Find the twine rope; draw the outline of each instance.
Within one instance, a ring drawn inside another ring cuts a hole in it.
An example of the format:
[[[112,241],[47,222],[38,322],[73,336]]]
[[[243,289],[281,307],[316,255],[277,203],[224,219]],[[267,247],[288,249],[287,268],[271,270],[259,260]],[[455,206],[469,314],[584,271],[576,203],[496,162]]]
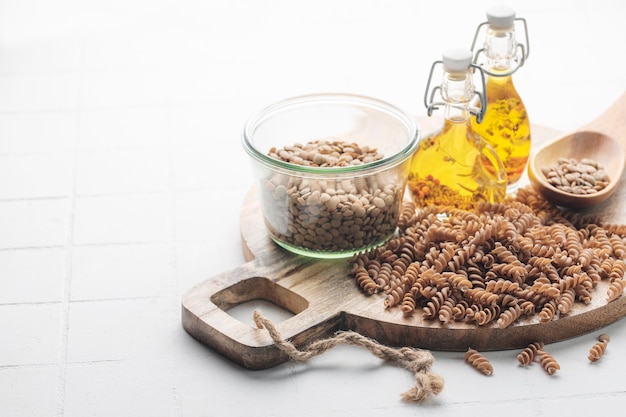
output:
[[[443,390],[444,382],[443,377],[431,372],[431,367],[435,359],[429,351],[407,347],[395,348],[383,345],[372,339],[352,331],[344,331],[338,332],[332,337],[313,342],[302,350],[297,349],[294,344],[284,339],[271,321],[256,310],[253,314],[254,321],[259,329],[265,328],[278,348],[289,356],[291,360],[302,362],[306,361],[338,345],[342,344],[363,347],[382,360],[395,362],[414,373],[416,384],[409,390],[402,394],[402,400],[422,403],[434,395],[438,395]]]

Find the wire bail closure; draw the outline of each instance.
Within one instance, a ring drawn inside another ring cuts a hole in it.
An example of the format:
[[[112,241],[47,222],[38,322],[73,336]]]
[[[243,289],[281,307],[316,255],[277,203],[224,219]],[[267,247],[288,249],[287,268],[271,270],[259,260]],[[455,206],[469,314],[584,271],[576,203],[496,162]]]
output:
[[[427,109],[427,113],[430,118],[434,110],[438,110],[440,106],[444,106],[447,104],[441,95],[441,86],[435,86],[430,91],[430,86],[433,75],[437,66],[441,65],[443,69],[443,60],[434,61],[431,67],[424,96],[424,104]],[[484,117],[487,107],[485,90],[486,92],[486,82],[483,68],[475,64],[470,64],[469,68],[470,76],[477,70],[479,71],[481,82],[481,91],[473,90],[473,95],[477,98],[480,105],[479,107],[469,105],[469,112],[474,115],[475,115],[477,123],[481,123]],[[436,93],[439,93],[439,97],[441,97],[441,101],[434,101]],[[467,101],[470,103],[475,101],[472,97]]]
[[[528,32],[526,20],[522,17],[513,19],[513,23],[517,32],[517,27],[522,27],[525,41],[525,43],[516,42],[516,53],[512,60],[514,64],[511,69],[505,72],[500,71],[496,72],[487,69],[484,61],[479,58],[484,57],[485,49],[484,47],[475,51],[473,63],[482,67],[485,73],[491,76],[500,77],[509,76],[516,72],[519,68],[523,66],[529,55],[530,48]],[[475,50],[477,40],[481,32],[489,26],[489,21],[486,21],[478,25],[471,46],[471,51]]]

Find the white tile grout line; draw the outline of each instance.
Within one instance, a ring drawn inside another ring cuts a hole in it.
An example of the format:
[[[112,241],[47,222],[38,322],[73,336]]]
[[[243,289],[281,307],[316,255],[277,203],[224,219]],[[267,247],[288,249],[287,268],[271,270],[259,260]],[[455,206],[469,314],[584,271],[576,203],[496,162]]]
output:
[[[153,300],[168,300],[172,298],[168,295],[151,295],[147,296],[136,296],[116,297],[94,298],[80,298],[71,300],[71,304],[80,304],[85,303],[89,304],[105,302],[104,303],[116,302],[120,303]],[[45,306],[64,305],[66,301],[27,301],[25,302],[20,301],[16,302],[1,303],[2,306],[23,306],[27,305],[34,306]],[[43,363],[40,365],[45,365],[48,363]],[[4,365],[0,365],[1,370]],[[6,365],[10,367],[15,365]],[[57,360],[60,364],[61,360]]]
[[[174,158],[173,132],[169,130],[167,139],[168,159],[168,171],[166,192],[168,196],[170,223],[169,238],[170,262],[172,269],[172,276],[170,282],[169,290],[171,294],[177,294],[178,282],[177,248],[178,244],[176,232],[176,198],[177,194],[176,189],[174,167],[175,163]],[[183,415],[183,406],[181,397],[177,386],[173,386],[171,389],[172,402],[172,417],[178,417]],[[180,300],[176,297],[171,297],[172,303],[172,311],[180,311]],[[175,325],[181,325],[178,318],[178,314],[172,314],[172,320],[176,321]],[[172,113],[170,105],[166,116],[171,117]],[[171,366],[170,371],[175,373],[178,367]],[[174,380],[177,379],[175,374],[171,375]],[[171,126],[170,122],[167,126]]]
[[[68,200],[67,234],[66,234],[64,258],[64,270],[62,284],[62,309],[59,327],[60,334],[58,351],[59,377],[58,375],[55,415],[60,417],[64,417],[65,394],[68,344],[69,328],[70,299],[72,272],[73,252],[73,243],[75,199],[74,193],[76,180],[75,181],[77,161],[76,153],[74,154],[71,179],[72,183],[71,191]]]
[[[78,67],[76,71],[78,78],[78,88],[76,108],[76,129],[74,133],[72,155],[72,171],[70,177],[71,184],[68,199],[68,206],[67,231],[65,243],[64,264],[64,271],[62,285],[62,311],[59,326],[60,335],[59,339],[58,356],[59,371],[58,375],[55,410],[55,416],[60,417],[65,416],[65,401],[68,345],[70,304],[74,237],[74,224],[75,218],[78,160],[78,150],[82,110],[81,106],[84,81],[83,61],[84,57],[84,42],[79,38],[80,45]]]
[[[8,365],[4,365],[0,366],[0,371],[12,369],[33,369],[37,370],[44,369],[57,369],[60,367],[56,364],[44,363],[36,363],[32,364],[26,364]],[[100,364],[118,364],[123,363],[123,359],[103,359],[101,360],[77,361],[72,363],[73,366],[96,366]]]
[[[93,242],[77,243],[72,243],[72,248],[91,248],[122,247],[145,246],[152,246],[178,244],[206,244],[214,242],[214,237],[208,237],[204,238],[196,238],[178,239],[174,242],[170,242],[169,240],[148,240],[126,241]],[[5,252],[34,251],[53,249],[65,249],[67,245],[56,244],[54,245],[20,246],[0,247],[0,253]],[[24,302],[20,302],[20,304],[29,303],[28,301]],[[171,263],[175,267],[175,263]]]
[[[202,192],[220,190],[232,190],[233,186],[226,185],[220,186],[211,186],[204,185],[198,186],[179,188],[172,186],[164,191],[160,190],[140,191],[109,192],[89,193],[83,193],[79,194],[71,190],[72,196],[79,199],[94,198],[122,197],[141,196],[157,196],[165,194],[172,194],[173,196],[198,193]],[[0,197],[0,203],[7,202],[51,201],[62,200],[69,198],[70,194],[66,195],[35,196],[29,197]],[[75,155],[73,159],[78,159]]]

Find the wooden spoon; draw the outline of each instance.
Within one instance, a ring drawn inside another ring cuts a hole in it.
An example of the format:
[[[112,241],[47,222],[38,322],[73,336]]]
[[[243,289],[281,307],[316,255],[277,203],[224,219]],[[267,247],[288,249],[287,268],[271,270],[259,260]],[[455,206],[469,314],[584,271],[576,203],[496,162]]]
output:
[[[558,137],[541,147],[530,160],[528,167],[528,175],[531,183],[547,200],[556,205],[568,208],[577,209],[589,208],[603,202],[612,195],[620,183],[626,159],[626,91],[615,103],[593,121],[578,130]],[[558,189],[549,183],[542,172],[542,168],[557,164],[557,160],[562,157],[580,160],[586,158],[594,160],[604,168],[609,177],[609,182],[608,186],[594,194],[579,195],[566,192]]]

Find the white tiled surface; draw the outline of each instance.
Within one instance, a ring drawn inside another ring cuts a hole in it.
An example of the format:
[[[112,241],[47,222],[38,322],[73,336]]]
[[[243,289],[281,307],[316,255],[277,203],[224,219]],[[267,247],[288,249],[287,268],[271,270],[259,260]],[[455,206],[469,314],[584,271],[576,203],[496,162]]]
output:
[[[608,414],[625,403],[626,325],[622,320],[604,329],[613,336],[605,359],[591,366],[585,359],[596,333],[549,346],[563,369],[551,378],[537,367],[519,369],[509,352],[489,353],[497,373],[488,379],[464,364],[458,353],[435,352],[435,370],[447,379],[443,394],[421,407],[401,402],[398,395],[412,385],[412,375],[355,348],[339,347],[305,364],[286,364],[264,371],[246,371],[190,338],[180,324],[180,296],[195,283],[244,263],[239,241],[238,210],[253,179],[238,140],[244,121],[255,111],[276,100],[309,92],[338,91],[369,95],[387,100],[418,116],[424,115],[423,90],[431,63],[449,46],[467,47],[491,0],[426,2],[410,0],[222,1],[188,0],[58,1],[0,0],[0,416],[118,416],[236,416],[489,415],[528,416]],[[534,123],[562,130],[575,129],[596,116],[626,89],[626,72],[621,69],[626,51],[625,4],[613,1],[510,1],[529,24],[532,54],[516,81]]]

